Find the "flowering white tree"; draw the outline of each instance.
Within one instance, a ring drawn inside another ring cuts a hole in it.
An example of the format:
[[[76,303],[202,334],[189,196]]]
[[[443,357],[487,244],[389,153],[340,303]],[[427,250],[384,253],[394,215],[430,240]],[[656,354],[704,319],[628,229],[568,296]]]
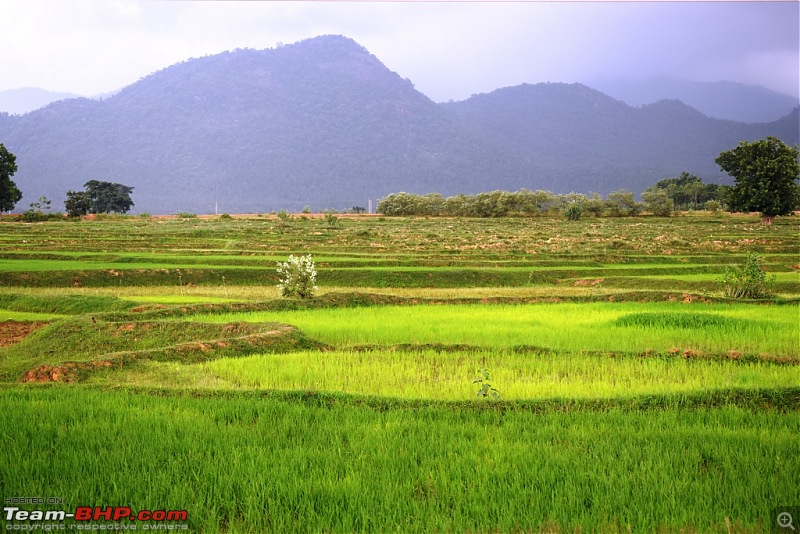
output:
[[[317,272],[313,261],[311,255],[299,256],[290,255],[287,262],[277,262],[277,271],[279,279],[278,287],[284,297],[290,297],[309,298],[313,296],[313,292],[317,290],[316,281]]]

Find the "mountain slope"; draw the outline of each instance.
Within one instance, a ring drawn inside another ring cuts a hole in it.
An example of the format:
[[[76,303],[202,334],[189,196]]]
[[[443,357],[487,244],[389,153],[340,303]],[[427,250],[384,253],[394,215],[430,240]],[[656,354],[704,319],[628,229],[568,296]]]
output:
[[[108,180],[134,187],[135,209],[159,213],[214,211],[249,212],[352,207],[397,191],[451,194],[522,188],[605,193],[623,187],[638,191],[660,179],[686,170],[710,179],[724,179],[712,161],[721,152],[745,140],[775,135],[797,144],[797,115],[769,124],[749,125],[711,119],[678,102],[661,102],[638,110],[579,84],[538,84],[507,88],[456,103],[435,104],[355,42],[341,36],[324,36],[270,50],[240,50],[183,62],[146,77],[105,100],[74,99],[58,102],[20,117],[0,113],[0,140],[17,158],[19,170],[13,179],[24,193],[18,211],[43,194],[59,209],[67,189],[80,189],[87,180]]]
[[[622,187],[638,191],[667,176],[676,176],[684,170],[713,181],[726,180],[713,161],[719,153],[735,146],[742,140],[753,141],[773,134],[792,144],[798,143],[797,110],[781,121],[761,124],[748,124],[712,119],[677,100],[665,100],[640,108],[634,108],[581,84],[547,84],[513,86],[476,96],[462,102],[442,104],[474,128],[504,141],[542,167],[540,173],[548,177],[543,186],[558,191],[568,190],[605,192]]]
[[[478,187],[473,178],[491,171],[494,163],[507,155],[479,134],[458,129],[452,117],[350,39],[330,36],[312,39],[271,51],[240,50],[178,64],[145,78],[102,102],[80,100],[57,103],[19,118],[1,137],[9,139],[7,147],[18,156],[20,188],[32,182],[58,200],[66,189],[79,188],[88,179],[116,181],[135,187],[133,197],[137,208],[152,211],[209,211],[217,203],[225,211],[263,211],[283,208],[298,209],[308,203],[317,208],[361,205],[395,190],[399,185],[416,190],[444,190],[449,182],[471,191]]]
[[[648,105],[664,99],[677,99],[698,110],[709,117],[752,123],[773,121],[785,116],[800,104],[798,98],[774,92],[764,88],[727,81],[711,82],[696,82],[685,80],[660,78],[643,80],[598,80],[586,82],[588,85],[632,106]]]

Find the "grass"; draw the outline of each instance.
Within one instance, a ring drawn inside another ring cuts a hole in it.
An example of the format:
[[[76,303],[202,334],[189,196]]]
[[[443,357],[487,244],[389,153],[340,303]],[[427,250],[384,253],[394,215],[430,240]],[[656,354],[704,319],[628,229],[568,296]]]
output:
[[[800,385],[800,366],[784,367],[762,362],[739,363],[731,360],[693,361],[680,357],[625,357],[591,356],[561,352],[523,353],[504,351],[479,351],[437,352],[429,350],[405,351],[379,349],[371,351],[304,352],[219,359],[202,365],[203,372],[234,388],[323,391],[417,399],[466,400],[475,398],[478,386],[473,384],[477,369],[488,367],[492,385],[508,400],[560,398],[586,399],[693,393],[711,390],[737,388],[785,388]]]
[[[65,317],[65,315],[48,313],[24,312],[0,309],[0,321],[49,321],[55,319],[60,319]]]
[[[7,496],[53,495],[83,505],[188,510],[188,528],[204,532],[764,532],[774,523],[770,508],[800,501],[796,477],[800,455],[800,340],[797,224],[793,218],[780,218],[768,229],[755,217],[691,217],[664,219],[510,219],[342,218],[334,230],[321,220],[132,218],[37,224],[4,223],[0,243],[0,330],[7,339],[0,353],[0,493]],[[757,303],[723,300],[718,278],[754,250],[777,277],[777,296]],[[320,295],[308,302],[279,299],[274,262],[308,252],[319,268]],[[478,399],[477,369],[487,369],[501,399]]]
[[[583,411],[472,410],[433,405],[383,411],[347,404],[315,405],[315,396],[303,401],[280,397],[155,395],[124,391],[16,388],[0,391],[0,404],[8,428],[25,428],[36,419],[37,432],[15,433],[15,447],[5,448],[0,477],[14,495],[38,495],[42,487],[72,502],[93,504],[132,503],[139,508],[187,510],[189,527],[206,532],[299,531],[369,532],[494,531],[674,531],[725,532],[728,523],[743,531],[763,531],[771,522],[765,503],[796,502],[799,447],[794,430],[800,423],[797,412],[754,411],[741,408]]]
[[[296,325],[313,338],[335,346],[369,344],[430,343],[463,344],[485,347],[508,348],[516,346],[534,346],[558,351],[575,352],[579,351],[664,352],[674,348],[723,353],[734,351],[797,357],[800,353],[797,341],[800,335],[797,308],[790,306],[724,305],[668,303],[559,303],[528,305],[450,305],[445,308],[434,306],[388,306],[372,308],[305,310],[192,316],[191,321],[222,323],[237,321],[277,321]]]

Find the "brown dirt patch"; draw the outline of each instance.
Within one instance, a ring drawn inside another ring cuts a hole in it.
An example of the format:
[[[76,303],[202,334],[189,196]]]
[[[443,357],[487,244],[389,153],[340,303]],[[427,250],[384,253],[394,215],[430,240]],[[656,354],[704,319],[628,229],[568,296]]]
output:
[[[24,322],[11,320],[9,321],[0,322],[0,347],[8,346],[20,341],[37,329],[49,324],[45,322]]]

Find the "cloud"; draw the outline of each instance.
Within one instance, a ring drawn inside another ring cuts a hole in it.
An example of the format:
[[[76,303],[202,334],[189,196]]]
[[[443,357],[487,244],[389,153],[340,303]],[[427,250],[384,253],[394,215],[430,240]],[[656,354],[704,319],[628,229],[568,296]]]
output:
[[[506,3],[484,2],[355,2],[136,2],[128,0],[38,3],[27,0],[4,0],[4,10],[15,15],[0,37],[0,90],[28,86],[90,95],[114,90],[178,61],[237,48],[266,48],[322,34],[341,34],[354,38],[386,64],[435,100],[462,99],[474,93],[526,82],[587,80],[600,77],[682,77],[701,81],[728,80],[759,84],[785,93],[798,95],[800,19],[797,2],[532,2]]]

